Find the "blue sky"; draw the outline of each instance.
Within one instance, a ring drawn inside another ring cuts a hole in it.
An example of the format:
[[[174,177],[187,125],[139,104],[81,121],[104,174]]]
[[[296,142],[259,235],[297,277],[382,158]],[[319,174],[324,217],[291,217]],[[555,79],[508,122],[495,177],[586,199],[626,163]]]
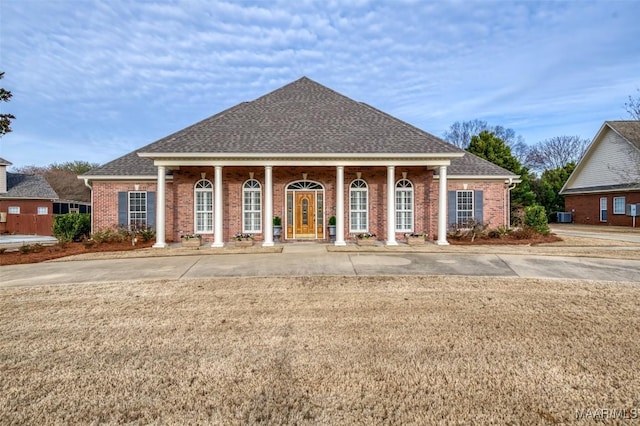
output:
[[[612,1],[514,2],[502,1],[369,1],[365,0],[185,1],[1,0],[0,5],[0,69],[6,73],[0,85],[13,92],[14,98],[0,108],[15,115],[14,131],[0,139],[0,156],[19,166],[78,160],[104,163],[241,102],[250,101],[304,75],[358,101],[362,101],[440,137],[454,121],[481,119],[516,130],[530,144],[558,135],[576,135],[591,139],[605,120],[628,119],[624,104],[640,87],[640,1]]]

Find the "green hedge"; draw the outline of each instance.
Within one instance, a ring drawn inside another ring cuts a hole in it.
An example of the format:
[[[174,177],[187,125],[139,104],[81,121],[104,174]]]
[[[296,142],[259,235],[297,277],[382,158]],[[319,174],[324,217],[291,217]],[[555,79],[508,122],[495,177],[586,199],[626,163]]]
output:
[[[55,216],[53,226],[53,235],[61,242],[80,241],[84,236],[89,236],[91,229],[91,223],[90,214],[64,214],[64,215]]]
[[[548,235],[550,231],[548,224],[547,216],[544,207],[540,206],[530,206],[525,208],[525,214],[524,223],[525,227],[528,227],[533,229],[538,233],[542,235]]]

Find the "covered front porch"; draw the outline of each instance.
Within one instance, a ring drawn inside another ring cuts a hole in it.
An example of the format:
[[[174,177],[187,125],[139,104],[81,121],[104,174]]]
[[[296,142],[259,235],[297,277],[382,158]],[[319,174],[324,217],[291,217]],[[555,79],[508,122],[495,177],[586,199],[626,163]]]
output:
[[[270,159],[194,159],[158,158],[158,154],[142,154],[153,158],[157,171],[156,248],[167,247],[167,232],[171,241],[181,232],[199,232],[184,224],[184,217],[193,217],[192,228],[196,228],[197,212],[184,207],[195,202],[188,199],[195,182],[207,181],[211,188],[211,233],[205,233],[213,247],[222,247],[238,232],[253,232],[264,247],[274,246],[273,219],[276,215],[282,219],[282,241],[314,240],[329,241],[327,227],[331,217],[335,217],[335,246],[344,246],[352,235],[363,232],[372,232],[388,246],[398,245],[397,239],[405,233],[428,231],[432,235],[437,235],[436,244],[447,245],[447,167],[450,163],[450,158],[376,158],[343,160],[323,158]],[[167,171],[173,174],[169,190],[173,192],[169,198],[172,204],[167,205]],[[438,179],[432,179],[437,169]],[[253,204],[251,208],[245,208],[246,203]],[[167,213],[174,216],[167,220]],[[168,230],[167,223],[174,225]]]

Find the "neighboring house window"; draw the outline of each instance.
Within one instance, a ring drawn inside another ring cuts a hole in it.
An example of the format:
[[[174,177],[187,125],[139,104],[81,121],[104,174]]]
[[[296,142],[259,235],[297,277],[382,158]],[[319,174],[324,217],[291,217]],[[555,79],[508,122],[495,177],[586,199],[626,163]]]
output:
[[[607,198],[605,197],[601,197],[600,200],[600,221],[603,222],[607,222]]]
[[[624,197],[614,197],[613,200],[613,214],[624,214],[626,213],[625,209],[626,205],[626,198]]]
[[[473,212],[474,214],[473,191],[471,190],[460,190],[456,192],[456,225],[464,225],[470,223],[468,222],[474,218]]]
[[[195,204],[194,208],[195,214],[195,233],[213,233],[213,185],[209,180],[203,179],[196,182],[194,189],[194,200]]]
[[[139,227],[143,228],[147,226],[147,193],[143,191],[133,191],[129,193],[129,198],[128,223],[129,227]]]
[[[37,207],[37,214],[40,215],[48,215],[48,207]]]
[[[245,182],[243,186],[243,232],[248,233],[257,232],[261,232],[261,219],[262,215],[261,208],[261,185],[257,180],[252,179]]]
[[[411,182],[405,178],[397,182],[395,190],[396,228],[396,232],[413,232],[413,186]]]
[[[360,178],[352,182],[350,188],[350,232],[366,232],[368,228],[368,188],[366,182]]]
[[[9,207],[8,208],[8,213],[11,214],[20,214],[20,207],[18,206],[11,206]]]

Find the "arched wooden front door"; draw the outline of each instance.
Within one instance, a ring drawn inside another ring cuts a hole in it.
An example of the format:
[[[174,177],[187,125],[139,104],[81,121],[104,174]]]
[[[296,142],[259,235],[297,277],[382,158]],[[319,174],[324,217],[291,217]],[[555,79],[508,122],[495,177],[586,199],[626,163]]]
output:
[[[287,186],[287,196],[286,239],[324,239],[324,188],[319,183],[308,181],[298,181]]]

